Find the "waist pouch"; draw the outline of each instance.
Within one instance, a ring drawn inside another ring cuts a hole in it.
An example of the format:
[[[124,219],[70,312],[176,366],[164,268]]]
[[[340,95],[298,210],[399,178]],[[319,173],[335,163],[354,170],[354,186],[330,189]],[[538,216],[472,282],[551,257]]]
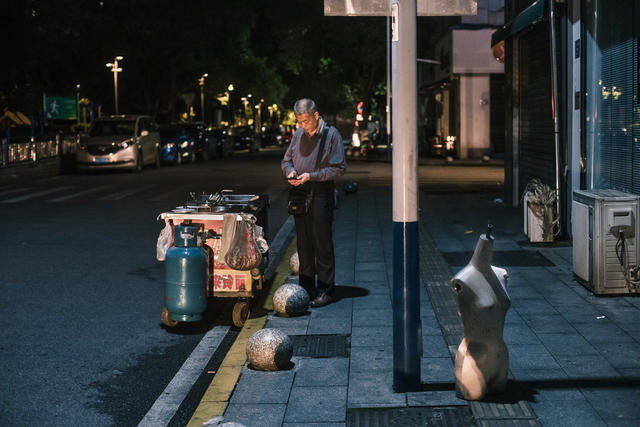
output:
[[[303,215],[310,212],[313,198],[313,190],[310,188],[297,187],[293,187],[289,190],[288,203],[288,213],[292,215]]]

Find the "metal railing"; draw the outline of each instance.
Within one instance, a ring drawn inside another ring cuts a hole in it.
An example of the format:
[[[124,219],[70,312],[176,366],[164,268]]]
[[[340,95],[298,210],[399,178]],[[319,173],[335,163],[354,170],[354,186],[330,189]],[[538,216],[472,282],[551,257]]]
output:
[[[35,163],[41,160],[51,158],[60,157],[67,154],[74,154],[77,146],[76,136],[70,136],[64,137],[57,135],[50,139],[42,141],[36,141],[34,137],[2,138],[1,142],[0,161],[0,167],[7,167],[18,164],[31,163]]]

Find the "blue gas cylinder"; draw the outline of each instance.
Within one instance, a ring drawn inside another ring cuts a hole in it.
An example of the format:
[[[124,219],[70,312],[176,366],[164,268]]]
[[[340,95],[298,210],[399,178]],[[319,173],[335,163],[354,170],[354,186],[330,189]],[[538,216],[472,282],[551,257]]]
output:
[[[189,322],[201,320],[207,305],[207,256],[205,250],[198,245],[198,225],[182,224],[174,227],[174,246],[169,248],[166,253],[165,266],[166,279],[165,286],[165,304],[171,320],[183,322]]]

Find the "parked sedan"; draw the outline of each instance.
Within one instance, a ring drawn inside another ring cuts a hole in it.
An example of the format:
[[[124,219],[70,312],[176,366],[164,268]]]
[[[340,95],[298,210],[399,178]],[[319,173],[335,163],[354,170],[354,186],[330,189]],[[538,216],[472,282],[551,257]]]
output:
[[[101,169],[128,169],[134,171],[141,171],[144,165],[150,164],[156,167],[160,167],[160,138],[154,122],[151,117],[140,115],[122,115],[99,118],[92,123],[87,136],[81,137],[76,154],[76,161],[79,172]]]
[[[191,137],[181,125],[166,125],[160,127],[161,151],[162,155],[161,158],[163,162],[176,164],[180,164],[184,161],[193,161],[195,158],[195,153],[194,149],[195,143]]]
[[[284,145],[285,141],[283,137],[284,131],[284,127],[280,126],[273,127],[263,128],[262,133],[262,147],[272,145],[276,145],[280,147]]]
[[[189,136],[194,142],[194,149],[196,156],[205,161],[217,156],[217,147],[209,132],[204,126],[202,122],[196,122],[194,123],[186,123],[182,125]]]
[[[234,146],[236,150],[243,150],[247,149],[253,153],[259,151],[260,143],[256,134],[254,130],[253,126],[239,126],[231,129],[231,133],[234,139]]]
[[[226,129],[211,129],[210,132],[210,137],[214,140],[216,148],[217,156],[220,158],[232,156],[234,152],[234,145],[235,147],[234,138],[229,133]]]

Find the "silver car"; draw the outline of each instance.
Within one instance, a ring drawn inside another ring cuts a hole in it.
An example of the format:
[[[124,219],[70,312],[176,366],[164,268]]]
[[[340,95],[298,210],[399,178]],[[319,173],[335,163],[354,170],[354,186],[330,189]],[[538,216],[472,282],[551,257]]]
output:
[[[151,117],[142,115],[123,115],[119,116],[100,117],[92,123],[87,136],[81,137],[76,156],[78,171],[105,169],[126,169],[134,171],[141,171],[144,165],[150,164],[156,167],[160,167],[160,139],[156,124]]]

